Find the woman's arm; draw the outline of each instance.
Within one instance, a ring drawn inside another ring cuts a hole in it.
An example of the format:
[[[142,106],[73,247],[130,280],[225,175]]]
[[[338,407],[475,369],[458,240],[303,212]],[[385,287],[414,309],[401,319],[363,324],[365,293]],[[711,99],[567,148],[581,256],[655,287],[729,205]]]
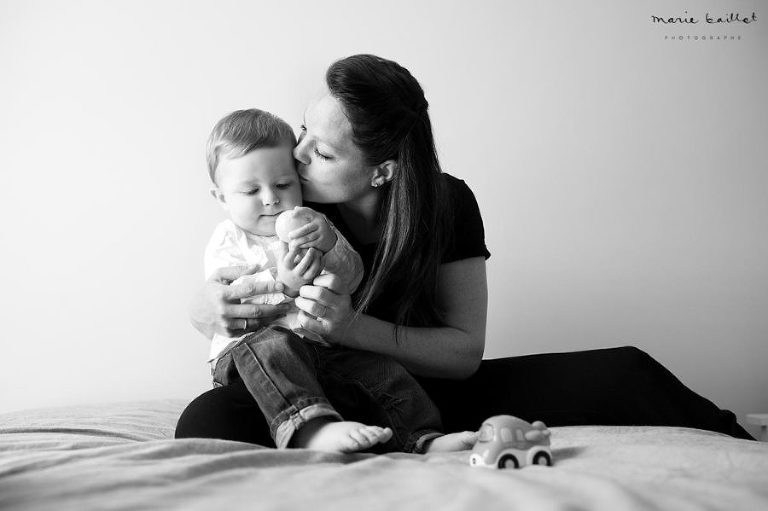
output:
[[[472,375],[479,365],[484,351],[487,313],[487,287],[485,261],[483,257],[475,257],[441,265],[438,280],[438,304],[444,312],[445,327],[431,328],[401,327],[395,342],[395,325],[364,314],[356,315],[352,309],[350,297],[338,290],[338,283],[332,275],[322,275],[315,280],[315,285],[302,287],[295,304],[303,311],[300,318],[304,327],[320,334],[333,343],[389,355],[397,360],[413,373],[421,376],[462,379]]]

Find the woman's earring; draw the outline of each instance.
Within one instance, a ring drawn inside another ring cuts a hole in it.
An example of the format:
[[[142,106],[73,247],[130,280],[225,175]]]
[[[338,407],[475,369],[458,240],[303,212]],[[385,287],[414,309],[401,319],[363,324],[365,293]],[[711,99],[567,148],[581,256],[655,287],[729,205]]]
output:
[[[377,188],[379,186],[379,182],[375,181],[373,182],[372,183],[372,187]]]

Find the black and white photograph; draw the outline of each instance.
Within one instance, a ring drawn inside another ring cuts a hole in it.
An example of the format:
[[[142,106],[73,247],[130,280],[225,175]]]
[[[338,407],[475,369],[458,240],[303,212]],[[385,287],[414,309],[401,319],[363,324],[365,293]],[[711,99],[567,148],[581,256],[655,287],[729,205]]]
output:
[[[0,312],[4,361],[0,377],[0,510],[182,510],[768,510],[768,3],[761,0],[646,0],[639,2],[544,0],[343,0],[272,2],[261,0],[0,0],[0,223]]]

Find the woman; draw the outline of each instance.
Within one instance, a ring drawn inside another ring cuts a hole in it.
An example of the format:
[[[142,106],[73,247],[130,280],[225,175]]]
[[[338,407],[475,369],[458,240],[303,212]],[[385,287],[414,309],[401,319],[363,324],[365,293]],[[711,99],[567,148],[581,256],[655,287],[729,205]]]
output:
[[[322,276],[303,288],[295,303],[302,311],[303,326],[335,344],[392,356],[420,380],[441,409],[446,430],[476,429],[489,415],[507,413],[556,425],[579,424],[661,424],[700,427],[749,438],[729,412],[723,412],[682,385],[673,375],[641,351],[630,348],[481,361],[484,347],[487,308],[486,259],[483,224],[475,198],[465,183],[440,171],[423,89],[407,70],[396,63],[371,55],[357,55],[332,63],[326,74],[327,91],[308,106],[295,154],[306,202],[327,215],[362,256],[366,272],[362,288],[353,296],[342,293],[334,276]],[[272,445],[265,422],[254,400],[241,384],[210,390],[191,403],[178,422],[177,437],[213,437]],[[279,307],[238,303],[242,297],[271,290],[227,285],[248,270],[233,268],[214,275],[191,305],[191,318],[196,328],[209,337],[215,332],[231,336],[258,329],[262,319],[281,313]]]

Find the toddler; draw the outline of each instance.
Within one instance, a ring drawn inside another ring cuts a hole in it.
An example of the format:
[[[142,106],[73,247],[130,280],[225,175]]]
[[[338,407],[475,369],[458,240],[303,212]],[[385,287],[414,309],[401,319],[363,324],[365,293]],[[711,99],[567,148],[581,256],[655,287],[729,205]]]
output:
[[[423,453],[442,433],[439,411],[413,377],[396,361],[382,355],[327,344],[319,335],[300,328],[295,304],[287,315],[256,331],[236,338],[214,335],[209,356],[215,385],[227,385],[241,379],[256,401],[268,423],[277,448],[300,447],[346,452],[375,448]],[[310,283],[320,272],[330,272],[340,278],[347,294],[353,293],[363,277],[362,261],[346,240],[322,214],[301,206],[302,196],[292,152],[296,142],[292,129],[278,117],[257,109],[236,111],[217,122],[209,138],[207,152],[209,173],[215,187],[210,192],[230,217],[217,226],[205,251],[206,278],[218,268],[239,265],[257,265],[258,272],[240,278],[280,281],[285,292],[249,298],[262,304],[292,301],[301,286]],[[287,246],[287,233],[306,223],[313,223],[315,240],[299,249]],[[383,426],[371,426],[343,419],[340,410],[346,415],[362,415]]]

